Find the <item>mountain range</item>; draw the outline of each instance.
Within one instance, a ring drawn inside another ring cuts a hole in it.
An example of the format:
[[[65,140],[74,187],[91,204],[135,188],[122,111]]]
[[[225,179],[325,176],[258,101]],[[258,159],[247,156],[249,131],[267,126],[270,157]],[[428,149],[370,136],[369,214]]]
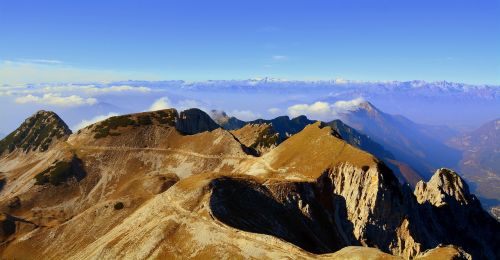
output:
[[[493,213],[500,219],[500,174],[498,170],[500,166],[500,118],[486,123],[477,129],[473,131],[460,135],[448,141],[449,145],[463,152],[459,165],[460,170],[466,179],[473,183],[474,189],[482,199],[483,203],[492,208]]]
[[[500,196],[497,182],[500,176],[496,162],[500,161],[498,154],[499,142],[498,137],[500,129],[496,120],[489,122],[477,130],[464,134],[457,130],[446,126],[429,125],[416,123],[403,116],[385,113],[368,101],[364,101],[338,115],[342,120],[336,120],[322,123],[330,126],[338,132],[345,141],[374,155],[383,160],[393,171],[402,183],[407,183],[414,187],[419,180],[429,180],[435,170],[442,167],[446,167],[460,171],[472,186],[473,191],[479,194],[485,208],[492,213],[495,217],[499,218]],[[220,111],[212,111],[211,117],[225,129],[237,129],[247,124],[264,123],[271,124],[277,131],[281,137],[281,142],[291,134],[295,134],[314,121],[302,116],[291,119],[285,115],[271,120],[260,119],[246,122],[230,116]]]
[[[467,183],[453,170],[438,167],[430,179],[417,181],[414,189],[403,183],[385,162],[399,158],[370,137],[339,121],[314,123],[304,117],[291,119],[281,116],[277,120],[249,122],[227,131],[198,108],[178,112],[175,108],[112,117],[72,133],[64,122],[53,112],[40,110],[0,142],[0,172],[1,176],[0,205],[1,214],[0,253],[2,258],[99,259],[134,258],[263,258],[396,259],[400,258],[443,259],[496,259],[500,257],[500,223],[483,210],[480,202],[469,190]]]

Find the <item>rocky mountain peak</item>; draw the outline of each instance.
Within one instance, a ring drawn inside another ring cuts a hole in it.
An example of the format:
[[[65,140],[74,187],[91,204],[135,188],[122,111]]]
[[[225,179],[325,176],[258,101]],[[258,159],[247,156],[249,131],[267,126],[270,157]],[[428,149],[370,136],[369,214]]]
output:
[[[368,115],[375,116],[380,114],[380,112],[374,105],[367,101],[364,101],[358,104],[356,111],[362,111],[368,114]]]
[[[210,117],[210,116],[203,111],[197,108],[193,108],[181,112],[178,119],[176,123],[176,129],[182,133],[187,134],[194,134],[206,131],[211,131],[221,127]]]
[[[419,203],[429,202],[433,205],[438,207],[452,203],[458,203],[462,205],[470,204],[471,197],[468,186],[462,178],[455,172],[449,169],[441,168],[436,171],[428,183],[422,181],[418,182],[414,193]]]
[[[0,154],[9,153],[17,149],[20,149],[25,152],[34,151],[45,151],[55,142],[59,140],[65,140],[71,133],[71,131],[64,121],[54,112],[41,110],[28,118],[14,131],[2,140],[0,142]]]

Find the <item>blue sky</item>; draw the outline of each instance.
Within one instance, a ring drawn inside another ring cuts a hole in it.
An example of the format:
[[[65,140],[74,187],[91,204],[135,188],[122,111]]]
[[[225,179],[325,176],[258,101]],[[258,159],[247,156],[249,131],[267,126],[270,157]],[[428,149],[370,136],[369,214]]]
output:
[[[217,79],[240,79],[266,76],[291,79],[321,79],[344,78],[358,80],[443,80],[479,84],[500,84],[500,0],[472,0],[345,1],[285,1],[278,0],[256,1],[123,1],[33,1],[0,1],[0,83],[59,81],[101,81],[123,79],[145,79],[149,80],[170,79],[196,80]]]

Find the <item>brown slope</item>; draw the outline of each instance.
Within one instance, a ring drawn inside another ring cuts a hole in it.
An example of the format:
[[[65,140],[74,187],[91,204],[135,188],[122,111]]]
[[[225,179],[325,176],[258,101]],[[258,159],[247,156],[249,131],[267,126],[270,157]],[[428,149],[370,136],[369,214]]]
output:
[[[326,169],[344,162],[348,162],[352,165],[359,168],[368,169],[376,166],[379,161],[372,155],[348,144],[339,138],[338,134],[329,127],[321,127],[320,121],[306,127],[300,132],[290,137],[284,142],[267,154],[261,159],[276,171],[271,176],[276,177],[289,178],[293,176],[303,179],[317,179]]]
[[[189,135],[180,134],[173,122],[157,118],[158,112],[137,114],[126,116],[122,123],[101,122],[80,131],[68,140],[42,154],[32,154],[21,157],[3,157],[0,169],[7,178],[0,199],[0,209],[30,220],[42,227],[36,230],[32,235],[41,238],[38,245],[43,249],[49,247],[51,241],[47,240],[49,232],[61,232],[68,241],[72,241],[77,245],[82,245],[93,241],[92,237],[79,235],[84,226],[89,226],[92,236],[103,234],[119,223],[124,218],[152,197],[164,191],[179,179],[206,171],[229,171],[240,161],[248,157],[243,146],[228,132],[219,128],[212,131]],[[81,160],[84,176],[80,179],[74,178],[66,179],[56,185],[50,182],[35,184],[37,175],[41,173],[49,175],[53,172],[51,168],[59,162],[70,161],[75,157]],[[115,212],[113,206],[121,202],[125,208]],[[29,249],[28,253],[45,255],[44,251]],[[75,225],[70,224],[73,219],[79,219]],[[188,129],[200,129],[200,124]],[[58,245],[54,243],[56,255]]]

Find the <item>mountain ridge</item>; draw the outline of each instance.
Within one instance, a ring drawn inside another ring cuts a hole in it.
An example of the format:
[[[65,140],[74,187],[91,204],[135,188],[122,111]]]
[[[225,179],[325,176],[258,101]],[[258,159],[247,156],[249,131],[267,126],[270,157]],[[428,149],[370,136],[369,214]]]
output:
[[[211,130],[203,114],[186,119],[182,129],[199,129],[195,134],[178,131],[173,109],[166,116],[158,111],[127,115],[116,122],[116,118],[99,122],[71,135],[67,140],[52,146],[44,153],[31,153],[21,159],[0,155],[0,170],[7,180],[0,192],[0,211],[35,224],[9,232],[0,248],[0,254],[6,258],[36,257],[85,259],[89,258],[112,259],[125,257],[142,258],[172,258],[195,257],[205,258],[238,257],[281,258],[285,257],[342,259],[346,254],[370,256],[412,258],[443,254],[449,251],[456,255],[491,258],[497,256],[499,224],[482,210],[480,204],[472,195],[467,204],[460,204],[460,196],[451,196],[449,206],[436,206],[426,201],[436,189],[422,190],[421,204],[408,186],[401,185],[392,171],[377,157],[346,142],[335,129],[320,122],[311,124],[260,156],[253,154],[231,133],[221,128]],[[35,184],[35,176],[62,160],[76,157],[84,178],[69,178],[56,185],[52,183]],[[426,187],[445,187],[448,183],[460,183],[460,177],[450,171],[453,182],[446,177],[439,178],[443,183],[432,181]],[[469,194],[459,185],[449,185],[448,194]],[[454,224],[448,224],[444,215],[454,219]],[[443,247],[439,244],[454,244],[459,247]]]

